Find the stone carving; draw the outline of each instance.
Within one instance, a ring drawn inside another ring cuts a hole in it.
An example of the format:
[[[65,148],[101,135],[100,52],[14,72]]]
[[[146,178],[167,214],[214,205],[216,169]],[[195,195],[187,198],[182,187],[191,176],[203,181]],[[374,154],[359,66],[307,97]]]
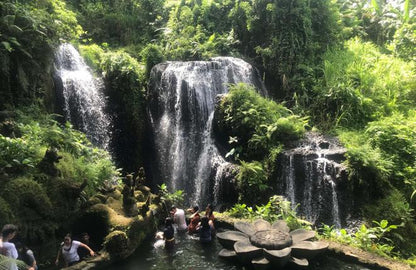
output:
[[[315,232],[302,229],[291,231],[284,220],[279,220],[272,224],[264,220],[259,219],[252,223],[239,221],[234,224],[235,231],[226,231],[217,234],[217,238],[224,248],[219,254],[220,257],[228,259],[237,258],[243,264],[251,264],[256,269],[278,268],[290,264],[293,266],[303,268],[308,266],[308,260],[325,251],[328,247],[327,243],[310,241],[315,237]]]

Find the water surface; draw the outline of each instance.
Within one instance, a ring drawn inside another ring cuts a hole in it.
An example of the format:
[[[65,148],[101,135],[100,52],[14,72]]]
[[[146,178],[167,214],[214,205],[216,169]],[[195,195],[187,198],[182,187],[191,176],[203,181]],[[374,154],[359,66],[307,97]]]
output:
[[[128,259],[116,265],[109,266],[108,269],[129,270],[203,270],[235,270],[250,269],[252,268],[232,264],[218,257],[218,254],[222,247],[215,238],[211,244],[205,245],[200,243],[198,237],[190,236],[185,234],[176,237],[176,246],[172,251],[168,251],[163,248],[153,248],[154,242],[149,241],[140,248]],[[316,270],[369,270],[371,269],[358,265],[344,262],[334,258],[327,257],[319,260],[312,261],[309,269]]]

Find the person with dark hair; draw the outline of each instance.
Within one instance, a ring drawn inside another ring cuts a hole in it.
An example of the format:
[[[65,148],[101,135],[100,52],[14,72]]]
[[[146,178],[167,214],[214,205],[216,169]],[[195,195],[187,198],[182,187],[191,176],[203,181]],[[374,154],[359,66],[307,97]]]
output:
[[[165,220],[165,227],[163,231],[163,238],[165,241],[165,247],[166,249],[170,249],[174,247],[175,243],[174,233],[173,222],[172,218],[168,217]]]
[[[16,236],[18,227],[12,224],[7,224],[3,226],[1,236],[2,234],[2,244],[3,250],[2,250],[5,256],[10,258],[17,259],[18,257],[18,252],[15,245],[13,243],[9,242],[11,240]],[[18,269],[17,264],[13,262],[13,263],[10,264],[10,270],[16,270]],[[27,269],[32,270],[34,270],[34,268],[28,265]]]
[[[207,217],[209,221],[209,225],[210,225],[212,229],[215,229],[214,223],[215,219],[215,217],[213,213],[213,208],[214,208],[212,204],[208,204],[206,208],[205,217]]]
[[[71,234],[67,234],[64,238],[64,242],[62,244],[61,242],[61,247],[59,248],[55,264],[58,265],[61,254],[65,262],[65,267],[71,266],[79,262],[80,258],[77,251],[79,247],[83,247],[87,249],[90,253],[91,257],[95,255],[94,251],[87,245],[78,241],[74,240],[72,240]]]
[[[196,232],[197,231],[197,227],[200,221],[199,208],[198,206],[195,206],[189,209],[188,209],[192,214],[190,217],[190,222],[188,226],[188,233],[191,234]]]
[[[87,232],[83,232],[80,236],[80,242],[88,246],[92,249],[94,250],[95,248],[93,244],[91,243],[89,234]],[[90,256],[90,253],[88,249],[82,246],[81,245],[77,252],[80,258],[80,260],[82,260]]]
[[[174,222],[177,226],[178,233],[179,232],[184,232],[187,230],[187,226],[185,217],[185,213],[183,209],[176,208],[175,206],[172,206],[170,212],[173,218],[173,224]]]
[[[38,268],[34,254],[32,250],[30,249],[24,244],[20,242],[18,242],[15,244],[18,251],[19,255],[18,259],[24,262],[28,265],[32,267],[33,267],[33,269],[37,270]]]
[[[12,224],[7,224],[3,226],[2,231],[2,242],[4,255],[11,258],[16,259],[17,259],[18,255],[17,249],[13,243],[9,242],[11,240],[16,236],[17,232],[17,226],[16,226]]]
[[[209,223],[209,219],[205,216],[201,218],[201,222],[199,230],[200,242],[203,243],[210,243],[212,239],[212,234],[211,236],[212,230],[212,228]]]

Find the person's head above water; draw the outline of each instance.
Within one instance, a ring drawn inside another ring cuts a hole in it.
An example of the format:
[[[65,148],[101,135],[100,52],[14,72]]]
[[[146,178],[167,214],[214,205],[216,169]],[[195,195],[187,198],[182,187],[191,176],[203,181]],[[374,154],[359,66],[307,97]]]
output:
[[[165,219],[165,226],[172,226],[173,222],[172,218],[168,217]]]

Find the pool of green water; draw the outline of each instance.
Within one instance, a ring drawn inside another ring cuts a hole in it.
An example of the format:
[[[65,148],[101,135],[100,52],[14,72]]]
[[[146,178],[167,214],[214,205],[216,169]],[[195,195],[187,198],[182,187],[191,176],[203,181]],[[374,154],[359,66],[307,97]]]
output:
[[[218,270],[247,270],[251,268],[232,264],[218,257],[218,254],[222,247],[215,238],[210,244],[200,244],[198,237],[185,235],[176,235],[176,244],[174,249],[169,251],[162,248],[157,248],[153,247],[154,241],[148,241],[140,248],[128,259],[115,265],[110,266],[106,269],[129,270]],[[330,257],[324,257],[310,262],[309,269],[316,270],[369,270],[371,269],[358,265],[344,262],[340,260]]]

